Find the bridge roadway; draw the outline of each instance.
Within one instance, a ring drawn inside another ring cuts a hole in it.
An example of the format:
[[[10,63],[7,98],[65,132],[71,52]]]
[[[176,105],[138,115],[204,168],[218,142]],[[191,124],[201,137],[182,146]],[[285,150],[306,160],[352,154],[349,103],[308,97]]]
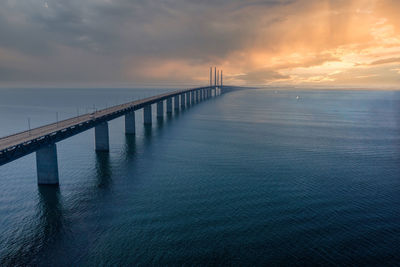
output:
[[[202,87],[189,89],[179,90],[158,95],[118,105],[100,110],[93,113],[86,114],[36,128],[0,138],[0,166],[21,157],[36,151],[44,146],[55,143],[82,132],[94,127],[100,124],[122,116],[149,105],[160,102],[169,98],[197,91],[201,91],[205,92],[208,88],[208,93],[216,87]]]

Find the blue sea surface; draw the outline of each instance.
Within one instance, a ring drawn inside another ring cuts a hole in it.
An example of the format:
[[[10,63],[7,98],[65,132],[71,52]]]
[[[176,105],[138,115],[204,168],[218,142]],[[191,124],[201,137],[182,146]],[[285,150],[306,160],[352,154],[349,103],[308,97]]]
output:
[[[143,127],[142,111],[136,111],[137,136],[125,136],[123,116],[110,122],[110,153],[94,152],[94,129],[57,143],[60,180],[59,187],[37,186],[35,153],[0,167],[0,266],[36,265],[45,266],[153,265],[395,265],[400,263],[400,91],[378,91],[267,89],[248,89],[230,92],[189,107],[161,120],[154,118],[152,127]],[[0,89],[0,137],[27,129],[27,119],[35,127],[97,109],[168,91],[168,89]]]

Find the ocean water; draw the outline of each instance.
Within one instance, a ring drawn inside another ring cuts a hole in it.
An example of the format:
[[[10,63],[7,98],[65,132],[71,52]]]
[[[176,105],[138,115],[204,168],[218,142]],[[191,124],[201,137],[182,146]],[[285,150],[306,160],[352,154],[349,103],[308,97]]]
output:
[[[60,187],[38,186],[36,182],[35,154],[32,154],[0,167],[0,266],[32,265],[53,266],[145,265],[394,265],[400,263],[400,91],[335,91],[266,89],[234,91],[190,107],[154,123],[151,127],[142,127],[142,112],[136,111],[137,136],[125,136],[123,117],[110,122],[110,153],[98,153],[94,151],[93,129],[63,141],[57,144],[60,180]],[[0,136],[27,129],[28,116],[33,127],[75,115],[94,108],[100,108],[167,91],[169,89],[0,89]]]

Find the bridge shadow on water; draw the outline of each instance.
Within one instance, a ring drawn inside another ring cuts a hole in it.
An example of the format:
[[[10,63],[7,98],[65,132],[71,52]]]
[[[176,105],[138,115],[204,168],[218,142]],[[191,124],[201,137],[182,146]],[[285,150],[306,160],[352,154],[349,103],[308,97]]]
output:
[[[16,235],[16,237],[9,241],[14,249],[9,251],[0,258],[0,266],[35,266],[40,264],[41,260],[46,258],[46,252],[55,247],[61,232],[65,231],[66,222],[64,216],[63,206],[60,197],[60,190],[58,186],[38,186],[38,199],[34,214],[32,221],[36,221],[25,228],[17,230],[25,233],[22,235]]]
[[[137,147],[136,140],[136,135],[134,134],[125,134],[125,145],[123,153],[124,153],[124,158],[126,161],[130,161],[134,159],[136,154]]]
[[[158,117],[153,118],[153,124],[137,124],[136,134],[125,134],[125,144],[123,148],[122,155],[120,158],[124,162],[121,164],[125,167],[134,168],[135,160],[138,156],[138,151],[142,151],[144,153],[148,152],[153,144],[153,141],[158,138],[162,138],[165,131],[170,127],[174,126],[174,122],[178,120],[182,116],[190,110],[193,105],[185,108],[181,108],[178,110],[174,110],[173,113],[164,113],[164,116],[160,118]]]
[[[41,185],[37,187],[37,203],[31,218],[27,220],[31,222],[23,229],[19,229],[23,234],[15,234],[14,240],[10,240],[10,247],[14,248],[0,258],[0,266],[37,266],[44,262],[51,263],[51,256],[56,250],[62,239],[68,231],[69,227],[65,218],[65,212],[62,202],[62,198],[59,186],[47,185]],[[94,184],[98,185],[94,188],[87,188],[79,192],[79,195],[75,196],[78,199],[83,199],[82,195],[88,196],[91,195],[93,199],[97,199],[101,198],[100,189],[109,189],[112,182],[112,170],[110,162],[110,155],[106,152],[96,152],[95,159],[95,170],[94,175],[97,179]]]
[[[111,182],[112,176],[112,172],[110,160],[110,156],[108,152],[96,152],[96,168],[95,168],[97,176],[97,186],[100,188],[108,188]]]

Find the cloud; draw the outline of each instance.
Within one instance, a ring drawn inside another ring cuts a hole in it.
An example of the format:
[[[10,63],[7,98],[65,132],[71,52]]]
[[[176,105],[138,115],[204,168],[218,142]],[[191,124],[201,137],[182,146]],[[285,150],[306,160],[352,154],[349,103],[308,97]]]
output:
[[[192,84],[206,84],[208,80],[208,67],[217,65],[225,70],[226,82],[241,82],[249,84],[271,83],[284,81],[296,83],[310,81],[310,77],[327,77],[334,72],[354,72],[353,68],[363,72],[375,66],[398,62],[397,55],[400,51],[400,21],[397,15],[400,11],[399,2],[392,0],[357,0],[341,1],[319,0],[218,0],[214,1],[176,0],[155,1],[129,0],[51,0],[45,1],[28,0],[24,1],[0,1],[0,53],[0,84],[5,81],[17,84],[21,82],[84,83],[98,82],[151,83],[174,82]],[[332,83],[338,82],[340,78],[316,79],[321,82]],[[382,68],[373,81],[383,77],[388,78],[383,72],[391,70]],[[361,66],[356,62],[373,62],[368,66]],[[391,82],[397,82],[396,77],[390,76]],[[369,75],[361,73],[357,76]]]
[[[296,59],[296,57],[288,58],[289,59],[286,63],[282,64],[277,63],[279,64],[274,65],[275,70],[276,69],[286,69],[301,68],[305,68],[322,65],[327,62],[339,62],[341,61],[340,57],[332,55],[328,53],[322,53],[320,54],[302,55],[300,58],[298,55]]]
[[[238,80],[244,81],[248,83],[246,84],[251,84],[260,85],[268,83],[272,81],[285,80],[290,79],[290,75],[283,75],[276,71],[269,69],[259,69],[261,70],[256,70],[248,72],[248,73],[236,75],[234,78]]]
[[[377,65],[393,63],[400,63],[400,57],[395,57],[397,58],[387,58],[374,61],[368,64],[371,65]]]

